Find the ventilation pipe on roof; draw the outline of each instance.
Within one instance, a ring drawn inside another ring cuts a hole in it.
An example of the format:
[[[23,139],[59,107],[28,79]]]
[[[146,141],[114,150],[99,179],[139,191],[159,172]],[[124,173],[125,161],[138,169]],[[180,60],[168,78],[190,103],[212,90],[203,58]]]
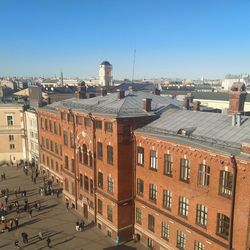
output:
[[[118,99],[123,99],[125,96],[125,91],[123,90],[118,89],[117,91],[118,95]]]
[[[152,99],[148,98],[144,99],[143,100],[143,107],[146,112],[150,112],[151,110],[151,103]]]
[[[107,94],[107,90],[105,88],[101,88],[101,96],[106,96]]]

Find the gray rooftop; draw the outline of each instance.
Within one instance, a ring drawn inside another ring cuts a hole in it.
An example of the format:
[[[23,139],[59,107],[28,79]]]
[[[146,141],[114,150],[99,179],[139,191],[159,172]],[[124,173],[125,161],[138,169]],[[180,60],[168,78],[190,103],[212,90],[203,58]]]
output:
[[[232,126],[232,116],[214,113],[199,112],[184,110],[177,110],[169,109],[162,114],[160,118],[142,128],[137,130],[137,132],[142,132],[151,135],[155,135],[159,137],[169,136],[177,140],[184,139],[188,143],[200,143],[200,145],[207,146],[212,148],[217,147],[227,152],[236,153],[240,153],[241,143],[250,139],[250,120],[246,117],[242,117],[243,121],[241,127]],[[178,134],[182,130],[186,131],[187,135]]]
[[[182,104],[178,101],[169,97],[164,97],[148,93],[140,92],[131,92],[127,91],[124,98],[118,100],[118,94],[116,93],[111,94],[104,96],[100,96],[88,99],[83,99],[73,98],[54,103],[41,108],[43,110],[55,112],[60,108],[66,108],[78,111],[86,112],[90,112],[94,114],[100,114],[119,118],[132,117],[138,117],[155,115],[159,114],[169,108],[182,108]],[[152,99],[151,108],[151,112],[146,112],[143,108],[143,99],[148,98]]]

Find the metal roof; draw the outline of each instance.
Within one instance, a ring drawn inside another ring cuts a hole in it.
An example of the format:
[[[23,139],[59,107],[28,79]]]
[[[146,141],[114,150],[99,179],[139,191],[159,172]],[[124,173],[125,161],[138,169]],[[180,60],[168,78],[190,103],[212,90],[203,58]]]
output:
[[[124,98],[119,99],[117,93],[109,94],[105,96],[100,96],[88,99],[83,99],[73,98],[54,103],[41,108],[43,110],[52,111],[56,111],[58,108],[63,107],[74,110],[86,112],[91,112],[95,114],[99,114],[108,115],[114,116],[118,118],[127,117],[136,117],[156,115],[159,114],[168,108],[182,108],[182,104],[178,101],[169,97],[164,97],[148,93],[143,92],[139,92],[127,91]],[[143,99],[150,98],[152,99],[150,112],[145,112],[143,105]]]
[[[240,127],[232,126],[232,117],[227,115],[215,113],[199,112],[184,110],[177,110],[169,109],[163,113],[160,118],[156,120],[142,128],[136,131],[160,136],[169,135],[174,136],[177,138],[184,137],[191,142],[193,140],[212,145],[221,147],[225,147],[227,149],[233,148],[239,151],[241,147],[241,142],[245,141],[250,139],[250,120],[246,117],[242,117],[242,124]],[[179,130],[187,131],[186,135],[178,134]]]

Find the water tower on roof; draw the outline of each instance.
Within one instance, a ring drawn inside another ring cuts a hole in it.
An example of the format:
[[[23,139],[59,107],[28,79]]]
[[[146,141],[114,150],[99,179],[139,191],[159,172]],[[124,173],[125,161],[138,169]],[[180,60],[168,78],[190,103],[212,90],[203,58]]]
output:
[[[99,84],[102,86],[112,86],[113,84],[112,67],[112,65],[107,61],[103,61],[99,66]]]

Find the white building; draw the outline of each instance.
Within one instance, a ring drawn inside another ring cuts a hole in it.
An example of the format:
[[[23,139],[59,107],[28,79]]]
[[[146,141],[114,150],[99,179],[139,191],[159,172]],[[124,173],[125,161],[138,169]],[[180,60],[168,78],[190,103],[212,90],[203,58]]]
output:
[[[34,109],[30,109],[26,111],[25,112],[25,120],[26,142],[26,148],[27,146],[26,155],[26,159],[31,162],[34,162],[38,167],[39,159],[39,148],[38,135],[37,116],[36,112]]]
[[[102,86],[112,86],[113,84],[112,67],[112,65],[107,61],[103,61],[99,66],[99,84]]]

